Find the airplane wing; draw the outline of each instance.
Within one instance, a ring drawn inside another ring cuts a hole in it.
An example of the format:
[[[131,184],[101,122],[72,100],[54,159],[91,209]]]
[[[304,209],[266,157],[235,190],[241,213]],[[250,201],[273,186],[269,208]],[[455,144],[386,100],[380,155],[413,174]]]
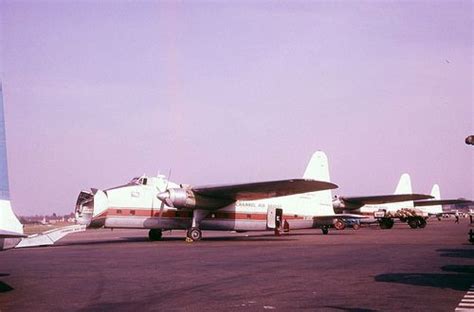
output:
[[[343,201],[352,204],[361,206],[369,204],[378,204],[398,202],[429,199],[434,197],[433,196],[422,194],[393,194],[391,195],[365,196],[357,197],[340,197]]]
[[[223,185],[204,187],[193,187],[192,191],[199,195],[212,198],[232,200],[232,201],[241,200],[253,200],[304,193],[327,190],[339,187],[335,184],[328,182],[306,179],[290,179],[292,180],[287,180],[260,182],[229,185]]]
[[[27,235],[20,233],[5,230],[1,230],[0,228],[0,238],[22,238],[27,237]]]
[[[467,204],[474,203],[474,202],[469,200],[453,199],[446,199],[444,200],[426,200],[416,201],[414,202],[414,206],[426,206],[439,205],[458,204]]]

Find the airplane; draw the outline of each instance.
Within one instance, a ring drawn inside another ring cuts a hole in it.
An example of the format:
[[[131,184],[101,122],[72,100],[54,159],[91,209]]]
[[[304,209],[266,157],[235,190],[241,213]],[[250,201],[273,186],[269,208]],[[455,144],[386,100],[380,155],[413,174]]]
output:
[[[328,159],[324,152],[318,151],[313,154],[302,179],[298,179],[240,184],[196,187],[184,184],[179,184],[169,181],[163,174],[153,177],[143,176],[134,178],[126,184],[104,190],[94,189],[80,192],[75,209],[76,219],[79,223],[92,227],[149,229],[149,240],[161,240],[163,230],[182,229],[187,230],[186,237],[190,242],[202,239],[202,230],[253,231],[278,230],[285,221],[293,229],[320,228],[325,235],[337,217],[349,217],[358,218],[358,215],[336,215],[333,210],[331,190],[338,187],[329,181]]]
[[[400,213],[405,213],[409,210],[414,210],[413,200],[423,200],[433,198],[433,196],[422,194],[412,194],[411,179],[408,173],[401,174],[401,176],[395,190],[394,194],[388,195],[364,196],[336,196],[333,201],[334,210],[338,213],[346,213],[348,212],[365,216],[365,218],[360,219],[360,223],[378,223],[382,229],[389,229],[393,227],[394,223],[394,216]],[[424,227],[427,222],[422,218],[416,216],[417,226]],[[345,227],[343,218],[335,224],[336,229],[344,229]]]
[[[62,228],[51,230],[43,233],[31,235],[26,235],[22,225],[14,213],[11,205],[9,185],[6,142],[5,125],[3,99],[3,91],[1,81],[0,84],[0,251],[13,248],[30,247],[36,246],[51,245],[59,239],[70,233],[86,230],[83,225],[73,225]]]
[[[11,248],[16,245],[22,238],[27,236],[23,232],[23,227],[22,225],[13,213],[11,205],[8,178],[8,172],[6,152],[6,147],[5,124],[3,106],[2,86],[0,82],[0,250]]]
[[[461,199],[441,199],[440,188],[439,184],[434,184],[431,191],[431,195],[433,196],[433,199],[416,201],[414,203],[414,207],[420,207],[421,210],[429,216],[433,216],[438,218],[440,220],[443,214],[455,214],[457,211],[443,211],[442,205],[459,204],[469,204],[473,202],[471,200]]]

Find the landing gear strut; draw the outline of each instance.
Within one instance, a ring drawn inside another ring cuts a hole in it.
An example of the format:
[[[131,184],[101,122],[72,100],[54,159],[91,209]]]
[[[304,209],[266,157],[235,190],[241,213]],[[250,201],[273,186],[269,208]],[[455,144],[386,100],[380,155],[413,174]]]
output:
[[[323,235],[327,235],[329,230],[329,227],[327,226],[323,226],[321,227],[322,233]]]
[[[154,241],[161,240],[162,236],[162,230],[160,229],[150,229],[148,236],[150,240],[150,241]]]
[[[189,239],[193,241],[197,241],[201,239],[202,237],[202,233],[199,227],[200,221],[204,219],[209,213],[209,211],[199,209],[195,209],[194,211],[193,209],[193,216],[191,228],[188,229],[186,235],[187,239]]]

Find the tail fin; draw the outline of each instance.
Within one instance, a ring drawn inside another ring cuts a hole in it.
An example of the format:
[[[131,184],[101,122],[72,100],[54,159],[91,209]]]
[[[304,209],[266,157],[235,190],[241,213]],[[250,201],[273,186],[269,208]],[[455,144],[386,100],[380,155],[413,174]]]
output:
[[[402,174],[399,181],[394,194],[410,194],[412,193],[412,189],[410,175],[407,173],[403,173],[405,174]]]
[[[442,214],[443,212],[442,205],[432,205],[430,206],[426,206],[422,207],[422,211],[423,210],[429,214],[435,214],[433,215]],[[440,188],[438,184],[434,184],[431,191],[431,196],[435,197],[434,198],[433,200],[440,200],[441,198],[440,192]]]
[[[331,190],[326,190],[304,194],[304,201],[303,206],[310,210],[312,215],[319,216],[333,215],[334,213],[332,202],[332,194]],[[328,160],[327,156],[323,151],[318,151],[313,154],[302,178],[308,179],[312,179],[321,181],[330,182],[330,178]]]
[[[394,194],[412,194],[412,188],[410,175],[407,173],[403,173],[401,176],[396,188]],[[396,211],[404,208],[408,208],[413,209],[414,205],[413,201],[404,201],[406,202],[401,202],[391,203],[387,204],[387,210],[390,211]]]
[[[11,206],[9,188],[6,144],[5,125],[3,105],[2,87],[0,82],[0,232],[18,233],[20,238],[23,233],[23,226],[16,217],[13,212]],[[0,250],[13,247],[20,240],[17,238],[3,238],[0,234]],[[12,237],[12,235],[8,235],[8,237]]]
[[[440,188],[438,184],[434,184],[431,191],[431,196],[433,196],[435,200],[440,200],[441,198],[440,192]]]

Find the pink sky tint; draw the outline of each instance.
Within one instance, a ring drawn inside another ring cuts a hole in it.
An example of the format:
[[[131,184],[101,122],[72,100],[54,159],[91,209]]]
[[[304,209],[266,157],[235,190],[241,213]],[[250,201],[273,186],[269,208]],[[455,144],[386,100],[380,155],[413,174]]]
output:
[[[415,192],[429,192],[433,183],[439,183],[443,197],[473,197],[474,149],[464,144],[464,137],[474,132],[473,89],[473,5],[471,1],[357,2],[277,2],[269,1],[219,2],[87,1],[68,2],[52,1],[0,1],[0,76],[3,82],[12,201],[18,214],[67,213],[72,211],[79,191],[92,187],[104,188],[123,183],[135,175],[165,173],[172,169],[172,180],[193,184],[232,183],[298,177],[302,175],[307,162],[314,150],[323,149],[329,156],[332,181],[341,186],[335,193],[349,195],[392,194],[401,173],[410,172]]]

